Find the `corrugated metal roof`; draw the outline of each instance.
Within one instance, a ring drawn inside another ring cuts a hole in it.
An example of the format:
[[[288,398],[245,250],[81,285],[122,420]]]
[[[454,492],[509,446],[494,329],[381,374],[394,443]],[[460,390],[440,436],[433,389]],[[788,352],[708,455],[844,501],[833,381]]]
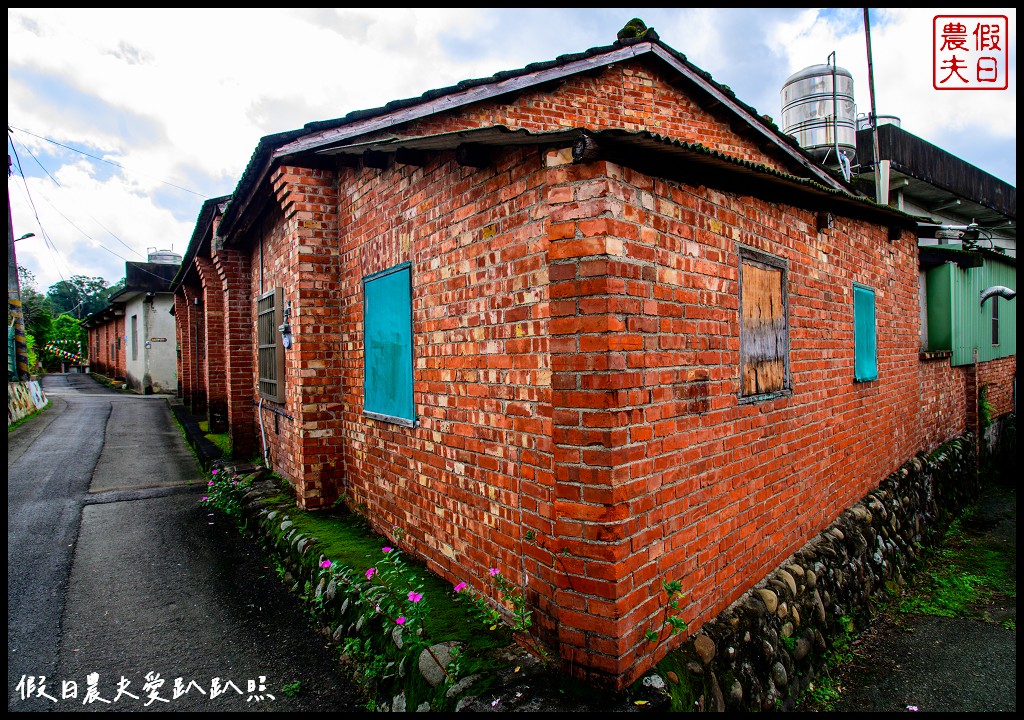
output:
[[[566,147],[585,137],[591,139],[602,147],[602,157],[655,176],[699,186],[706,185],[807,208],[825,210],[910,229],[916,227],[916,219],[891,207],[880,205],[871,200],[823,185],[812,180],[781,172],[768,166],[733,157],[698,143],[690,143],[647,131],[608,130],[592,131],[580,128],[539,132],[496,126],[486,128],[412,137],[392,137],[324,149],[318,154],[360,156],[366,152],[396,153],[401,149],[427,152],[456,150],[460,145],[501,146],[547,145]]]

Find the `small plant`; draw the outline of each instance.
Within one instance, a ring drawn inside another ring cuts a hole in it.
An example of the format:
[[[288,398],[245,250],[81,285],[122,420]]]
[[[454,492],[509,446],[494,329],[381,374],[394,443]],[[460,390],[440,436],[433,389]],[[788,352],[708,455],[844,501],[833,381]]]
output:
[[[489,568],[489,577],[500,595],[505,606],[512,613],[512,628],[517,631],[526,631],[532,624],[532,612],[528,607],[520,589],[504,576],[497,567]],[[466,598],[473,604],[476,613],[481,622],[492,630],[496,629],[502,618],[501,612],[484,596],[472,590],[466,582],[460,582],[453,588],[456,594]]]
[[[289,683],[285,683],[282,688],[283,694],[289,697],[296,697],[301,691],[301,680]]]
[[[667,597],[665,611],[665,617],[660,628],[651,628],[646,631],[645,636],[648,642],[658,642],[663,639],[662,634],[666,627],[670,628],[669,637],[687,629],[688,625],[682,618],[679,601],[685,596],[680,581],[676,580],[669,581],[663,580],[662,585]]]
[[[242,514],[241,498],[252,483],[252,476],[240,478],[235,473],[229,477],[215,467],[211,472],[211,478],[208,482],[207,494],[201,500],[202,504],[217,510],[229,518],[238,520]]]

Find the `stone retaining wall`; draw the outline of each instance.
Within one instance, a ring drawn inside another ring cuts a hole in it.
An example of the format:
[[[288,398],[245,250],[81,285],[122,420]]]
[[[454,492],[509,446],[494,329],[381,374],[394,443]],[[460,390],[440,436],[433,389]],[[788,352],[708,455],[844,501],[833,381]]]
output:
[[[911,459],[770,575],[673,652],[686,657],[684,677],[669,677],[670,683],[687,687],[696,710],[721,711],[791,709],[800,695],[823,669],[827,652],[837,638],[859,629],[881,591],[898,588],[922,547],[933,544],[957,512],[969,504],[979,493],[975,439],[968,435],[942,446],[930,455],[921,454]]]

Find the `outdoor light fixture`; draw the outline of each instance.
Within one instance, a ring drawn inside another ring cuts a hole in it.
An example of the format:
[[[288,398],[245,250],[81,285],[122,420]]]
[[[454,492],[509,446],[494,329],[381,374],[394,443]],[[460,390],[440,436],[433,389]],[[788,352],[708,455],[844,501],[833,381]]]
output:
[[[278,328],[282,338],[283,348],[288,349],[291,347],[293,339],[292,331],[290,325],[289,320],[291,313],[291,304],[289,300],[284,310],[284,321]]]

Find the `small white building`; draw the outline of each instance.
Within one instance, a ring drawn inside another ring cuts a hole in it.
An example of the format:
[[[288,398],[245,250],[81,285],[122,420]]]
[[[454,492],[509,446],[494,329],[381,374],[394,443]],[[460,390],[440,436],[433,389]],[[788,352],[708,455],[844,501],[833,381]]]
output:
[[[168,251],[149,253],[149,262],[126,262],[126,288],[111,298],[111,304],[119,304],[124,306],[124,338],[126,379],[131,390],[140,394],[177,393],[175,319],[171,313],[174,303],[173,295],[168,288],[179,268],[181,256]]]

